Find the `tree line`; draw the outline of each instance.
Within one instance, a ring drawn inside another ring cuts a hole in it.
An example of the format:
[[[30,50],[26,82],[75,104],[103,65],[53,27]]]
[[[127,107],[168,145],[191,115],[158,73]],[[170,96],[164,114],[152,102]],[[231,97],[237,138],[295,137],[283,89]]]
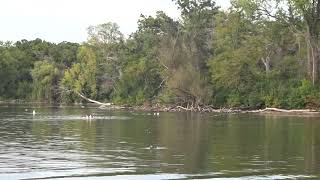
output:
[[[41,101],[51,103],[71,103],[84,101],[76,94],[80,93],[92,99],[119,104],[134,105],[146,105],[159,104],[192,107],[208,105],[215,107],[257,108],[268,107],[291,108],[320,108],[320,90],[319,85],[320,67],[319,31],[320,11],[320,0],[231,0],[231,7],[227,10],[220,9],[213,0],[173,0],[180,10],[181,14],[178,20],[171,18],[162,11],[158,11],[155,16],[146,16],[142,15],[138,21],[138,29],[127,38],[120,32],[119,27],[116,23],[107,23],[88,27],[88,40],[83,43],[64,42],[57,44],[38,39],[30,41],[22,40],[14,43],[10,42],[0,42],[0,99],[20,99]]]

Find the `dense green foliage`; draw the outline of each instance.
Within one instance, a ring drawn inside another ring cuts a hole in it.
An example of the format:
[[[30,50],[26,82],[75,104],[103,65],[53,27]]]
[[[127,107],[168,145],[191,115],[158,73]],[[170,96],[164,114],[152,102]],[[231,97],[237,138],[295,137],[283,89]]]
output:
[[[320,60],[319,36],[320,2],[313,0],[231,0],[232,6],[226,11],[219,9],[213,0],[174,0],[181,12],[180,20],[175,20],[160,11],[154,17],[142,15],[138,22],[138,30],[125,39],[116,23],[108,23],[88,27],[88,42],[81,44],[65,42],[58,44],[46,42],[39,39],[28,41],[24,40],[14,43],[9,42],[0,44],[0,97],[4,99],[17,99],[34,100],[55,103],[65,103],[82,102],[77,93],[82,94],[89,98],[121,104],[136,105],[163,104],[187,106],[210,105],[217,107],[258,108],[266,107],[295,108],[320,108],[319,70]]]

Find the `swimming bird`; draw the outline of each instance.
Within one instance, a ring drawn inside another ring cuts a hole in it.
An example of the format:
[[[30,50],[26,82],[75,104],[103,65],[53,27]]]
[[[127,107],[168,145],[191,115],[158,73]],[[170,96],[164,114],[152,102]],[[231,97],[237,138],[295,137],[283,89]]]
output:
[[[93,115],[89,115],[89,120],[91,120],[95,117]]]
[[[157,145],[151,145],[147,148],[150,150],[154,150],[158,148]]]
[[[34,117],[36,115],[36,111],[34,109],[32,113]]]

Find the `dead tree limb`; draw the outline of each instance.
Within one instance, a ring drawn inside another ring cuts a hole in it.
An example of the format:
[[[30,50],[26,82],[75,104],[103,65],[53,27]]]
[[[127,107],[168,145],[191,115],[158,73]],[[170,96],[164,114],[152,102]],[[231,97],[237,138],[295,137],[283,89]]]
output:
[[[85,100],[89,102],[97,104],[103,106],[110,106],[113,104],[111,103],[103,103],[89,98],[78,92],[74,91],[75,93]]]
[[[61,89],[68,92],[73,92],[83,99],[89,102],[103,106],[110,106],[113,104],[111,103],[103,103],[96,100],[91,99],[87,97],[81,93],[78,92],[73,90],[67,89],[60,87],[60,89]]]
[[[251,111],[251,112],[255,113],[255,112],[259,113],[268,112],[272,112],[287,113],[312,113],[317,112],[316,110],[306,109],[296,109],[290,110],[275,108],[266,108],[266,109]]]

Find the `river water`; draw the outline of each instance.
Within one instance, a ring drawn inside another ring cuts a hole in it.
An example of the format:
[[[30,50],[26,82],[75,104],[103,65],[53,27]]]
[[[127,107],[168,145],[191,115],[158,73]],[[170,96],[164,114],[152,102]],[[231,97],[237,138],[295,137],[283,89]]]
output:
[[[243,114],[237,115],[182,113],[160,113],[159,117],[153,115],[146,112],[118,112],[98,109],[91,107],[87,108],[75,107],[41,107],[26,105],[0,105],[0,179],[125,179],[227,179],[251,179],[320,179],[320,118],[310,117],[267,116]],[[96,118],[89,122],[84,118],[86,114],[95,114]],[[33,117],[32,112],[33,108],[37,114]]]

